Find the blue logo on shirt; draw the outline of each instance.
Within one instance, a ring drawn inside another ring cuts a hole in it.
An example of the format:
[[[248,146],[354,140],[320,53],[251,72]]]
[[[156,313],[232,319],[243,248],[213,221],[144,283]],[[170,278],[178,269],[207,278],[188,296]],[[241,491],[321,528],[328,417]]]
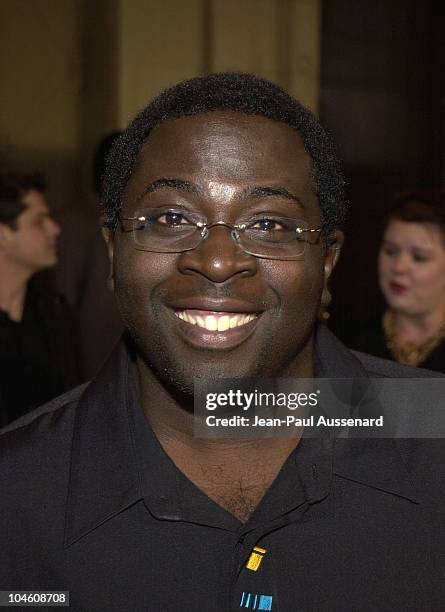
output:
[[[272,601],[273,597],[270,595],[262,595],[250,593],[243,592],[241,597],[240,604],[240,608],[245,608],[253,610],[268,611],[272,611]]]

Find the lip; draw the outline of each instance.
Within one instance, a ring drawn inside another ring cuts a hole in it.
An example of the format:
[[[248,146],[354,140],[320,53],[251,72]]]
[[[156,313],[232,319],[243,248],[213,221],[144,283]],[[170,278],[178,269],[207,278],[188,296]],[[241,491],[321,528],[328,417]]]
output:
[[[407,292],[407,287],[393,281],[389,283],[389,288],[392,294],[397,295],[401,295]]]
[[[210,310],[202,308],[202,300],[200,310],[206,310],[209,314],[219,314],[223,312],[241,313],[254,312],[259,315],[257,318],[241,326],[223,331],[210,331],[182,320],[175,314],[175,310],[180,310],[195,309],[190,307],[186,308],[180,307],[168,308],[169,315],[179,334],[187,344],[189,344],[196,348],[215,350],[225,350],[234,349],[245,341],[251,336],[259,322],[261,315],[258,311],[234,310],[234,303],[231,302],[231,310],[219,309]]]
[[[168,307],[173,310],[192,310],[209,311],[209,314],[214,313],[228,312],[229,313],[244,313],[261,315],[264,311],[264,307],[259,307],[249,302],[233,299],[218,299],[199,296],[194,296],[185,299],[174,301],[176,302],[167,304]]]

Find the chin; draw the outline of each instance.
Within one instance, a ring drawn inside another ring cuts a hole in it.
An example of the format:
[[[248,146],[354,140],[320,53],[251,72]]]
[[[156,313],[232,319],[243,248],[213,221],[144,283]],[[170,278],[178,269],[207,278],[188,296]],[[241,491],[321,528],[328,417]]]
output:
[[[392,305],[391,306],[392,310],[398,315],[402,315],[406,317],[416,317],[422,314],[424,314],[423,313],[414,307],[409,307],[411,306],[404,304],[396,303]]]
[[[40,263],[39,270],[42,270],[54,267],[58,262],[58,260],[56,256],[50,256],[48,257],[47,257]]]
[[[409,301],[409,296],[396,296],[392,294],[389,290],[382,290],[385,300],[388,306],[389,307],[394,310],[402,310],[406,309],[407,305],[407,297]]]
[[[200,352],[199,358],[193,360],[185,359],[167,350],[162,355],[153,353],[153,345],[149,351],[140,350],[139,354],[155,373],[167,386],[172,387],[183,393],[193,396],[195,380],[209,381],[223,379],[234,379],[261,376],[263,368],[258,362],[249,364],[233,355],[214,354],[214,352]]]
[[[173,393],[178,393],[193,397],[195,379],[211,381],[221,379],[234,379],[264,376],[268,357],[262,358],[256,352],[253,360],[245,357],[239,349],[235,350],[220,351],[197,349],[185,347],[181,351],[177,345],[173,346],[171,341],[160,342],[158,337],[157,339],[141,337],[133,325],[130,331],[138,356],[152,372],[161,383]]]

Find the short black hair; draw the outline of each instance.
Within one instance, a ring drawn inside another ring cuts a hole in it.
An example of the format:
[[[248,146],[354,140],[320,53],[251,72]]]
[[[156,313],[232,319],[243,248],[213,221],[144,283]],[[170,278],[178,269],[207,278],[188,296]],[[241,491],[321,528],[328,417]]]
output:
[[[0,223],[7,225],[12,229],[17,229],[16,221],[19,215],[26,209],[26,205],[21,201],[27,192],[34,189],[42,193],[46,191],[47,187],[46,182],[42,174],[38,173],[28,174],[16,174],[10,173],[0,177]]]
[[[319,199],[323,227],[325,235],[343,226],[346,217],[347,205],[344,188],[344,181],[335,152],[333,141],[314,114],[276,85],[268,81],[250,74],[234,73],[217,73],[180,82],[162,93],[140,112],[114,144],[108,158],[102,188],[102,206],[106,225],[112,229],[116,228],[126,186],[130,178],[143,145],[154,128],[163,121],[223,110],[263,116],[288,125],[296,130],[302,139],[305,148],[312,160],[314,189]]]

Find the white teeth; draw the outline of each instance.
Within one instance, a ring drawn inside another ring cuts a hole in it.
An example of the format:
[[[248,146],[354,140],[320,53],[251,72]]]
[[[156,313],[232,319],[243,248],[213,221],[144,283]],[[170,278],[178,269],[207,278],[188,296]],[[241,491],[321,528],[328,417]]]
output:
[[[200,316],[196,316],[196,321],[198,326],[201,327],[205,328],[205,320],[204,318]]]
[[[178,311],[174,314],[179,318],[193,325],[196,325],[209,331],[223,331],[244,325],[257,318],[257,314],[239,314],[230,316],[226,315],[217,316],[213,315],[209,315],[205,317],[198,315],[193,315],[186,311]]]
[[[218,326],[217,320],[215,316],[211,315],[210,315],[205,318],[205,328],[208,330],[213,331],[217,330]]]
[[[239,317],[237,316],[234,316],[230,317],[230,327],[231,329],[237,326],[238,324]]]
[[[184,311],[183,316],[183,320],[193,325],[196,325],[196,321],[194,317],[188,313]]]
[[[230,323],[229,316],[225,315],[218,319],[218,331],[225,331],[230,328]]]

